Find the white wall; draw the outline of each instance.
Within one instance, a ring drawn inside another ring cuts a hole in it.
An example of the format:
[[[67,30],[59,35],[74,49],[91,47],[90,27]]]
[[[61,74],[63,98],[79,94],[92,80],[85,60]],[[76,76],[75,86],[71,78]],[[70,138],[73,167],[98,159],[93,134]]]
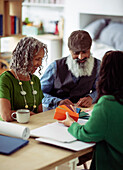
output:
[[[44,24],[49,20],[58,20],[62,15],[64,18],[64,32],[63,45],[63,49],[62,56],[65,56],[69,54],[69,51],[67,45],[68,38],[71,32],[78,29],[82,29],[83,26],[95,19],[99,17],[102,17],[103,19],[103,16],[97,16],[100,15],[110,15],[120,17],[118,16],[123,16],[123,0],[65,0],[65,8],[58,8],[38,7],[23,7],[22,17],[23,21],[25,17],[29,17],[30,20],[37,20],[40,18],[43,22],[44,20]]]
[[[94,18],[89,19],[89,16],[88,18],[82,17],[82,13],[84,16],[85,14],[106,15],[111,15],[119,17],[119,16],[123,16],[123,0],[66,0],[66,2],[65,15],[64,13],[65,19],[64,36],[63,43],[64,41],[63,52],[63,56],[64,56],[68,55],[69,51],[67,45],[67,41],[69,36],[71,32],[78,29],[82,29],[82,24],[86,22],[86,23],[91,21]],[[102,17],[103,19],[103,16]]]
[[[114,15],[120,16],[118,15],[123,15],[123,1],[121,0],[76,0],[77,3],[76,3],[78,7],[77,7],[79,12],[93,13],[97,14],[101,13],[99,14]],[[82,5],[79,5],[80,4]]]

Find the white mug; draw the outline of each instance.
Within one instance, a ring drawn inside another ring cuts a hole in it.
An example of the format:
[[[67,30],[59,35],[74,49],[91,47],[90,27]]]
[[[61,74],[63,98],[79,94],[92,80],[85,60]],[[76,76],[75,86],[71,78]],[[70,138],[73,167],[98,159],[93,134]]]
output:
[[[26,109],[21,109],[17,110],[17,111],[12,113],[12,115],[11,115],[13,119],[17,120],[17,122],[21,123],[25,123],[29,122],[30,118],[30,110]],[[16,115],[16,117],[13,116]]]

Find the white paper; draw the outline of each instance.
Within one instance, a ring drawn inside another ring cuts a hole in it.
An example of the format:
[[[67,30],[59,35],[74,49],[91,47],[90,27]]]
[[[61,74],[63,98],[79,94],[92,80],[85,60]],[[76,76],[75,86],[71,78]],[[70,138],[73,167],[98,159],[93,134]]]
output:
[[[68,127],[67,127],[60,123],[56,122],[54,123],[48,124],[44,126],[37,128],[33,130],[31,130],[31,136],[40,137],[47,139],[51,139],[57,141],[64,142],[68,143],[66,142],[71,142],[77,140],[76,138],[71,135],[68,131]]]
[[[82,125],[87,124],[85,123],[89,120],[85,119],[78,119],[78,121],[77,122]]]
[[[69,143],[65,143],[57,141],[52,140],[50,139],[40,138],[36,138],[36,140],[44,143],[50,144],[61,147],[69,149],[75,151],[77,151],[91,147],[95,145],[95,143],[87,143],[80,141],[77,140]]]
[[[0,134],[1,134],[13,137],[21,138],[27,140],[29,138],[30,134],[30,129],[27,127],[26,127],[12,123],[1,121],[0,122]]]
[[[91,116],[93,109],[86,109],[85,112],[89,114]]]

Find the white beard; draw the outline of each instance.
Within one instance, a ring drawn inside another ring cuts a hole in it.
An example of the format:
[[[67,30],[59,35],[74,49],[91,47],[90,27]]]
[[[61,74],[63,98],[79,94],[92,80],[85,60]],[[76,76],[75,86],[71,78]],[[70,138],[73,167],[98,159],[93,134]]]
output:
[[[93,73],[92,72],[94,65],[94,58],[91,56],[88,58],[87,59],[84,63],[78,63],[75,58],[74,60],[71,55],[67,57],[66,63],[68,66],[68,71],[69,69],[76,78],[83,76],[89,76]]]

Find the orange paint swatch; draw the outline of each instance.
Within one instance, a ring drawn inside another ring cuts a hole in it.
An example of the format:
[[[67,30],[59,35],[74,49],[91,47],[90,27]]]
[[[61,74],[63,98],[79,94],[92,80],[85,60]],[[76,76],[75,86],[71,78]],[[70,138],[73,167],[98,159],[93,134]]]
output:
[[[66,118],[66,112],[68,112],[70,117],[72,117],[77,123],[79,116],[79,114],[70,110],[67,106],[63,105],[58,106],[55,110],[54,119],[61,120],[67,119]]]

